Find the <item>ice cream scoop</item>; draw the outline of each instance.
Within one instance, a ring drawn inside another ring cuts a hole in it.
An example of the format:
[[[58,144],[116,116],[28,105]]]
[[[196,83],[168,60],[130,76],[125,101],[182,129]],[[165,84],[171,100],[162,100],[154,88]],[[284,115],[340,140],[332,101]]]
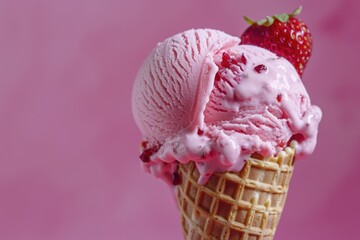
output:
[[[207,88],[206,92],[201,93],[199,87],[204,81],[208,81],[209,75],[214,75],[216,71],[216,67],[213,61],[213,56],[222,49],[239,44],[239,39],[226,34],[222,32],[208,29],[200,29],[196,30],[190,30],[176,35],[158,44],[150,54],[141,67],[136,78],[133,90],[132,102],[134,118],[145,138],[152,145],[162,145],[168,137],[173,136],[180,131],[188,127],[194,119],[197,114],[195,111],[196,102],[202,99],[202,94],[212,90]],[[207,104],[202,101],[201,105]],[[213,72],[205,72],[209,70]]]
[[[322,114],[318,107],[311,105],[310,99],[295,69],[287,60],[259,47],[244,45],[239,45],[240,39],[216,30],[206,29],[192,29],[169,38],[157,45],[141,67],[135,81],[132,102],[134,117],[144,137],[141,159],[145,170],[169,182],[176,183],[176,174],[179,163],[194,162],[200,174],[199,183],[205,184],[210,176],[216,172],[239,171],[243,168],[245,161],[254,153],[267,157],[276,154],[290,144],[291,140],[297,140],[296,153],[297,158],[312,153],[316,144],[317,130]]]

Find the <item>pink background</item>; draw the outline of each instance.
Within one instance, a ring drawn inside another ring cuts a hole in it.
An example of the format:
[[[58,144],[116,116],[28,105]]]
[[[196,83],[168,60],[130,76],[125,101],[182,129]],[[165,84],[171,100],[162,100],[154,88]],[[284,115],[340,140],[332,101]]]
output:
[[[237,36],[247,27],[241,16],[247,15],[255,19],[274,13],[287,12],[302,4],[304,8],[301,18],[306,20],[313,32],[315,42],[313,56],[303,79],[314,103],[322,107],[324,115],[320,128],[318,147],[314,155],[296,164],[296,169],[283,218],[278,229],[277,239],[354,239],[358,234],[360,206],[359,180],[360,156],[360,80],[358,76],[360,59],[360,35],[358,23],[359,5],[356,0],[253,1],[243,0],[216,1],[206,0],[187,1],[152,0],[64,0],[60,1],[40,0],[0,0],[0,239],[12,240],[153,239],[162,240],[182,238],[177,210],[170,191],[165,184],[142,172],[139,167],[138,146],[141,136],[135,125],[131,114],[130,101],[132,83],[137,70],[145,57],[158,41],[183,30],[204,27],[216,28]]]

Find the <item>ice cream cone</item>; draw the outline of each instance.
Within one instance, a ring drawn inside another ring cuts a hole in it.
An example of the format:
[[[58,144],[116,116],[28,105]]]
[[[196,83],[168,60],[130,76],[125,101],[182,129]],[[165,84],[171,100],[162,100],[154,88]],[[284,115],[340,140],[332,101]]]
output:
[[[176,188],[177,201],[181,212],[181,221],[184,237],[184,239],[193,240],[217,239],[228,240],[273,240],[279,220],[285,203],[289,185],[293,170],[293,159],[295,150],[291,147],[287,147],[275,157],[262,158],[260,155],[254,154],[249,158],[240,172],[233,172],[217,173],[213,175],[205,185],[198,184],[199,173],[194,163],[180,164],[178,171],[181,183]]]

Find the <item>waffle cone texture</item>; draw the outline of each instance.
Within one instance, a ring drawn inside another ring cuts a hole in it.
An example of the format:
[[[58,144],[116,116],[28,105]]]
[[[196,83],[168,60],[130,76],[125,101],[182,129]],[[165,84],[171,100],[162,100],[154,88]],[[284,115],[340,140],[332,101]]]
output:
[[[181,223],[185,240],[208,240],[212,239],[231,240],[273,240],[279,220],[285,203],[289,185],[293,170],[294,147],[287,147],[275,157],[262,158],[261,156],[255,154],[248,159],[240,172],[231,172],[217,173],[213,174],[205,185],[201,185],[197,183],[200,175],[194,163],[180,164],[178,171],[181,183],[176,187],[176,193],[178,205],[181,212]]]

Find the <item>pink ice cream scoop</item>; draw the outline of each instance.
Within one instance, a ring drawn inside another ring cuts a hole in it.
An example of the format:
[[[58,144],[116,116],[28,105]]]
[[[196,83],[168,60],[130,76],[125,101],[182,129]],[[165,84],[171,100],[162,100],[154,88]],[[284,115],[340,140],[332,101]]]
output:
[[[194,161],[201,175],[199,182],[204,184],[215,171],[239,171],[251,154],[256,153],[266,156],[274,155],[288,145],[293,140],[297,140],[296,152],[298,158],[312,153],[316,144],[317,130],[322,114],[318,107],[311,105],[310,99],[295,69],[287,60],[259,47],[247,45],[239,45],[240,39],[216,30],[206,29],[198,29],[178,34],[157,45],[140,69],[135,82],[132,101],[134,117],[144,137],[141,159],[145,170],[169,182],[174,182],[173,176],[179,162],[184,163]]]

